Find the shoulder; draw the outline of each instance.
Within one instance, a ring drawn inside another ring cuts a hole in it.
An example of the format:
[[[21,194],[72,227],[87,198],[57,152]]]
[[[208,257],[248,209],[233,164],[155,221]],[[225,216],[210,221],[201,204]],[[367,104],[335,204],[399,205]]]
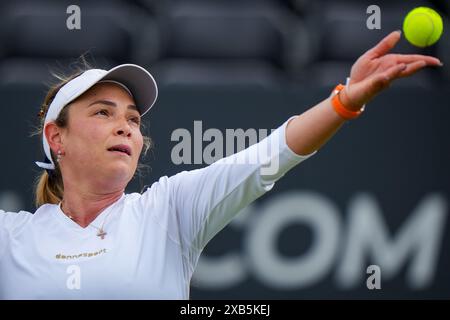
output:
[[[136,193],[138,192],[127,194],[124,202],[126,206],[141,205],[145,205],[149,202],[156,202],[156,200],[163,200],[165,196],[169,193],[170,188],[169,183],[170,185],[170,180],[167,176],[159,177],[159,180],[154,182],[150,185],[147,185],[143,188],[141,193]]]
[[[150,185],[145,186],[141,194],[137,193],[134,193],[127,195],[128,199],[133,199],[135,200],[139,198],[158,197],[165,197],[171,194],[177,185],[180,181],[187,173],[187,171],[183,171],[172,176],[163,176],[159,178],[159,180],[154,182]]]
[[[52,219],[53,215],[50,213],[58,206],[54,204],[45,204],[41,206],[33,213],[27,211],[11,212],[5,212],[0,209],[0,229],[8,232],[12,234],[17,234],[26,228],[31,226],[35,227],[43,225],[48,225]]]
[[[196,187],[195,182],[192,178],[196,176],[200,175],[203,169],[197,169],[193,170],[187,171],[182,171],[171,176],[164,176],[160,177],[158,181],[154,182],[151,186],[144,188],[141,195],[143,199],[165,199],[169,200],[180,191],[180,187],[183,187],[185,192]]]
[[[173,196],[177,189],[178,179],[186,173],[181,172],[173,176],[163,176],[159,178],[159,180],[154,182],[150,185],[144,187],[141,193],[134,193],[126,194],[124,205],[129,209],[134,208],[140,211],[147,212],[150,208],[157,209],[164,212],[163,208],[168,209],[173,198]]]
[[[7,231],[11,231],[17,229],[19,229],[24,226],[32,219],[33,215],[32,213],[26,211],[12,212],[7,212],[0,210],[0,228]]]

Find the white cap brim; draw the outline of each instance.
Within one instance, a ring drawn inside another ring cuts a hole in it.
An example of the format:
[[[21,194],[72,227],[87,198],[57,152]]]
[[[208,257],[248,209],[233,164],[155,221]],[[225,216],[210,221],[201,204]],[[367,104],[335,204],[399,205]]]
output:
[[[122,64],[111,69],[100,79],[91,85],[88,89],[100,80],[113,80],[123,84],[130,90],[134,98],[136,104],[142,116],[147,113],[157,100],[158,92],[158,88],[156,82],[151,74],[143,68],[134,64]]]

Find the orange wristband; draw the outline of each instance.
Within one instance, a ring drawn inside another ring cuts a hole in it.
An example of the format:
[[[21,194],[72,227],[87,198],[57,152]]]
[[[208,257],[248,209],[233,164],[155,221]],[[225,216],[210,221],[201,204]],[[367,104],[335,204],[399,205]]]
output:
[[[331,100],[332,105],[335,111],[343,118],[347,120],[350,120],[358,117],[363,112],[364,108],[361,108],[361,110],[355,111],[350,110],[343,105],[339,98],[339,95],[341,91],[346,87],[342,84],[338,84],[333,91],[333,95],[334,95]]]

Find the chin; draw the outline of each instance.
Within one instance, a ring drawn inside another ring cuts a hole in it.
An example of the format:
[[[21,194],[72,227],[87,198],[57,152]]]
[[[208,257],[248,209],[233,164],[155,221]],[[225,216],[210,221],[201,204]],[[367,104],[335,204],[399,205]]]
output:
[[[123,177],[124,179],[132,174],[132,168],[130,168],[130,166],[124,163],[117,163],[115,164],[111,164],[108,169],[107,171],[108,171],[110,175]]]

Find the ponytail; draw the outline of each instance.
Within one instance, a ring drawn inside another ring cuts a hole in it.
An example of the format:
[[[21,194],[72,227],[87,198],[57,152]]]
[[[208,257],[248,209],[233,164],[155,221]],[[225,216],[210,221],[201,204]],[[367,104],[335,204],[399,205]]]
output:
[[[35,185],[35,204],[37,208],[44,204],[48,203],[53,204],[58,204],[63,199],[63,195],[64,191],[62,183],[58,181],[57,177],[53,174],[50,177],[46,170],[44,170],[42,174],[37,178]]]

